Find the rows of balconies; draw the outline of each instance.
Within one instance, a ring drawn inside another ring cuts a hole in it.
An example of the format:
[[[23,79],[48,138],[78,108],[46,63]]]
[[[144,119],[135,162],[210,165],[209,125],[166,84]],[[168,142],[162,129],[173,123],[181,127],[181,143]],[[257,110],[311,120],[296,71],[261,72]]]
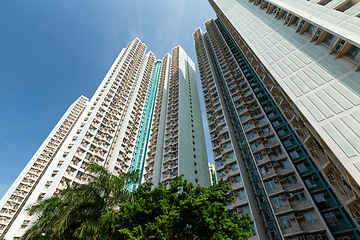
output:
[[[136,64],[130,64],[130,59],[122,68],[113,82],[97,114],[92,126],[86,134],[77,152],[80,158],[75,157],[71,162],[71,166],[76,166],[76,168],[69,167],[65,176],[69,176],[73,184],[82,184],[89,180],[89,176],[85,172],[88,162],[91,161],[101,164],[105,161],[108,153],[106,149],[110,146],[118,125],[121,124],[119,117],[123,114],[125,103],[124,105],[124,100],[128,98],[131,93],[131,87],[134,82],[134,74],[130,73],[130,69],[136,69],[140,65]],[[98,101],[110,82],[111,79],[116,71],[116,69],[114,69],[110,77],[104,86],[97,100]],[[139,62],[141,58],[138,56],[134,56],[135,61]],[[117,64],[118,67],[120,61]],[[125,77],[125,72],[127,73]],[[96,135],[94,134],[96,130]]]
[[[23,200],[28,197],[29,190],[32,188],[42,173],[43,170],[46,166],[50,162],[52,157],[57,151],[57,149],[62,145],[62,141],[71,129],[73,124],[79,116],[85,104],[85,99],[80,99],[78,103],[74,107],[51,139],[46,146],[36,161],[30,169],[26,174],[17,188],[11,196],[5,206],[5,212],[8,212],[10,216],[6,218],[8,223],[16,211],[22,211],[18,207]]]
[[[153,69],[153,65],[154,65],[153,61],[148,61],[146,69],[147,71],[142,80],[142,85],[140,87],[144,89],[140,89],[141,93],[139,91],[138,97],[143,98],[143,99],[140,104],[144,111],[141,114],[142,116],[139,115],[139,118],[137,122],[139,122],[141,116],[141,122],[142,122],[140,126],[141,131],[147,132],[147,127],[144,128],[144,127],[146,123],[146,126],[149,124],[149,119],[150,115],[146,117],[148,119],[144,119],[146,113],[149,112],[149,105],[150,103],[148,98],[150,94],[148,91],[150,91],[153,89],[153,85],[154,83],[153,79],[149,79],[152,77],[152,71],[149,71],[149,69]],[[146,136],[141,136],[140,134],[137,138],[136,146],[140,147],[140,142],[142,142],[142,138]],[[135,164],[135,160],[136,162],[137,160],[134,155],[130,164]],[[148,83],[152,84],[151,88],[148,87],[151,85],[147,84]],[[152,60],[155,60],[154,56]]]
[[[238,213],[242,215],[241,205],[246,205],[246,197],[242,199],[236,199],[237,193],[239,188],[243,186],[240,176],[231,176],[232,165],[236,163],[236,157],[231,157],[227,154],[231,152],[232,148],[228,149],[227,145],[231,142],[229,138],[225,139],[221,138],[217,138],[227,131],[223,130],[226,125],[224,118],[217,114],[218,119],[216,121],[213,117],[213,114],[209,114],[208,118],[212,123],[210,126],[210,134],[212,134],[213,140],[213,150],[215,153],[214,155],[217,166],[217,172],[221,174],[221,176],[225,178],[232,188],[237,190],[232,191],[233,196],[235,196],[235,203],[228,206],[227,208],[232,209],[234,214]],[[221,107],[218,98],[213,98],[212,101],[208,101],[206,105],[208,114],[211,111],[220,111]],[[207,73],[201,72],[202,77],[201,78],[203,86],[203,92],[206,92],[208,86],[215,88],[214,80],[207,81],[206,77],[210,75],[211,77],[211,73],[209,70]],[[208,63],[205,57],[199,60],[199,55],[205,55],[205,51],[201,52],[197,51],[198,61],[199,65],[203,64],[204,61]],[[226,141],[219,143],[219,139],[223,139]],[[238,174],[238,170],[236,170],[233,174]],[[204,94],[204,98],[207,98],[206,94]],[[238,177],[241,180],[236,180],[236,184],[235,181]],[[208,85],[208,81],[210,84]]]
[[[264,84],[272,94],[274,100],[280,108],[284,115],[292,125],[300,141],[306,146],[315,162],[318,166],[322,166],[323,170],[327,176],[331,185],[335,187],[334,189],[338,191],[338,195],[343,202],[348,200],[347,204],[349,209],[356,209],[356,205],[350,205],[354,202],[359,202],[358,198],[354,196],[353,191],[357,188],[351,186],[352,184],[356,185],[349,174],[343,175],[332,161],[339,163],[332,153],[327,151],[328,147],[323,142],[319,143],[314,136],[317,136],[315,132],[308,123],[304,122],[297,114],[299,112],[294,110],[294,106],[290,100],[276,84],[267,78],[263,78]],[[353,217],[357,218],[356,214],[353,214]],[[349,182],[346,178],[350,180]]]
[[[321,188],[323,186],[320,183],[316,184],[317,176],[313,175],[309,177],[306,176],[313,173],[310,167],[305,167],[304,163],[308,162],[303,162],[299,163],[300,159],[305,159],[305,156],[300,149],[291,150],[294,146],[293,142],[293,138],[286,135],[286,128],[280,127],[284,124],[278,121],[274,121],[273,126],[278,130],[276,130],[279,136],[282,140],[285,146],[288,151],[291,158],[296,165],[299,170],[300,174],[308,187],[312,193],[315,191],[322,191],[316,189],[316,185]],[[289,103],[281,99],[282,100],[278,100],[275,93],[275,101],[284,109],[286,113],[284,114],[288,119],[291,114],[291,112],[294,109],[286,110],[288,109],[282,105],[285,103]],[[276,116],[272,116],[272,109],[266,109],[267,104],[263,102],[262,104],[266,110],[265,110],[273,122],[273,118],[276,118]],[[272,91],[276,91],[275,87],[271,86]],[[262,96],[258,95],[259,100],[262,101]],[[269,83],[265,85],[270,85]],[[295,114],[291,115],[294,116]],[[309,141],[309,139],[306,140]],[[301,171],[300,168],[298,168],[301,167]]]

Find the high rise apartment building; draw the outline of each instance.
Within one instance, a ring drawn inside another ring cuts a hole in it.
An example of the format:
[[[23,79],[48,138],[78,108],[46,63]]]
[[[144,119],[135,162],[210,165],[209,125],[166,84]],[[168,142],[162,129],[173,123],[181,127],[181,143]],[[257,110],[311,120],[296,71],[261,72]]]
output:
[[[118,56],[93,96],[90,100],[82,96],[70,107],[0,202],[0,236],[10,240],[19,238],[31,223],[32,219],[24,210],[27,206],[58,193],[68,183],[73,185],[86,183],[91,177],[85,170],[89,162],[95,162],[105,167],[116,174],[134,169],[141,170],[141,181],[129,183],[127,187],[131,191],[147,180],[157,185],[160,181],[169,187],[176,175],[184,174],[187,180],[196,184],[210,186],[210,181],[196,80],[195,65],[180,46],[176,47],[161,60],[157,60],[152,52],[145,53],[146,45],[136,38],[123,49]]]
[[[205,22],[206,32],[197,29],[193,34],[217,178],[222,178],[232,186],[235,201],[227,206],[235,213],[250,213],[256,233],[249,239],[284,239],[288,240],[337,239],[359,239],[360,197],[360,147],[360,106],[360,53],[360,2],[335,0],[319,1],[296,0],[292,1],[237,0],[208,0],[219,18]]]

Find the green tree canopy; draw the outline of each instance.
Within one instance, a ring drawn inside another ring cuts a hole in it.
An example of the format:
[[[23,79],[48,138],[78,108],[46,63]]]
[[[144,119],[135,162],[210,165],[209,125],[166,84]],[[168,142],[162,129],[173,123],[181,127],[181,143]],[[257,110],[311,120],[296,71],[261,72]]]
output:
[[[21,239],[92,239],[97,240],[122,239],[143,240],[152,239],[156,240],[187,239],[221,240],[248,239],[252,230],[250,226],[251,219],[248,215],[244,215],[240,218],[232,215],[230,211],[226,209],[226,203],[234,200],[228,194],[232,189],[222,181],[215,185],[208,188],[193,185],[180,177],[176,177],[174,182],[167,190],[161,183],[152,190],[150,184],[140,187],[131,194],[126,189],[126,185],[132,180],[138,176],[138,172],[116,176],[107,171],[102,166],[92,165],[87,169],[95,176],[88,184],[76,186],[69,186],[57,195],[44,200],[28,209],[30,215],[34,215],[38,218],[25,233]]]
[[[248,239],[252,230],[250,226],[251,220],[248,215],[244,215],[240,218],[232,215],[230,211],[226,209],[226,203],[234,200],[228,194],[232,189],[222,181],[215,185],[208,188],[206,187],[196,186],[177,176],[174,182],[168,190],[161,184],[152,190],[150,185],[138,188],[134,195],[134,203],[126,202],[119,204],[121,210],[118,213],[118,218],[116,226],[119,230],[120,235],[118,239],[132,239],[136,240],[155,239],[162,239],[166,240],[175,239],[226,239],[230,240],[239,239]]]
[[[111,220],[107,219],[107,213],[112,211],[117,208],[119,203],[126,201],[132,201],[132,196],[126,189],[127,181],[138,179],[138,172],[132,172],[128,174],[122,174],[119,176],[114,175],[101,166],[92,163],[87,169],[88,173],[92,173],[93,177],[88,183],[83,185],[69,186],[50,198],[44,200],[28,209],[30,215],[35,215],[37,219],[32,225],[24,234],[21,239],[110,239],[118,234]]]

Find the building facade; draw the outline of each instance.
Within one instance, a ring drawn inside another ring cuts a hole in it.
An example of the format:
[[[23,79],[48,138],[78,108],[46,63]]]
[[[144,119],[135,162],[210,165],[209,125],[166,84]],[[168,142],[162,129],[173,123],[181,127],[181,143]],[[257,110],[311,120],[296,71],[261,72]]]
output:
[[[73,185],[86,183],[91,177],[85,170],[90,162],[98,163],[116,174],[137,169],[142,173],[139,182],[130,182],[126,188],[131,191],[147,180],[156,184],[160,182],[168,186],[176,175],[183,174],[188,181],[205,186],[210,186],[199,99],[196,82],[195,65],[180,46],[176,47],[161,60],[157,60],[152,52],[145,53],[147,46],[137,38],[123,48],[93,96],[90,100],[82,96],[71,106],[30,161],[0,202],[0,236],[8,239],[18,239],[31,224],[32,218],[23,210],[28,206],[56,194],[68,184]]]
[[[360,3],[356,1],[307,1],[303,0],[283,1],[209,0],[219,18],[205,22],[206,32],[197,29],[193,34],[217,177],[222,178],[232,186],[235,201],[227,206],[235,213],[250,213],[256,233],[250,239],[359,239],[359,187],[360,179],[359,164],[360,90],[359,55],[360,39]]]

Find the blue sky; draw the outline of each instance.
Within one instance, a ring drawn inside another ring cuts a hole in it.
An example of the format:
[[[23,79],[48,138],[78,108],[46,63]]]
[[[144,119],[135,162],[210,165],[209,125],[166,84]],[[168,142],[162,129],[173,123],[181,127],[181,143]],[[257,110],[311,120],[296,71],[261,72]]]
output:
[[[175,46],[180,45],[196,63],[196,58],[192,38],[192,33],[206,21],[216,15],[206,0],[59,0],[2,0],[0,4],[0,156],[0,198],[2,197],[72,102],[82,95],[91,97],[122,48],[136,37],[147,45],[157,58],[161,58]]]

